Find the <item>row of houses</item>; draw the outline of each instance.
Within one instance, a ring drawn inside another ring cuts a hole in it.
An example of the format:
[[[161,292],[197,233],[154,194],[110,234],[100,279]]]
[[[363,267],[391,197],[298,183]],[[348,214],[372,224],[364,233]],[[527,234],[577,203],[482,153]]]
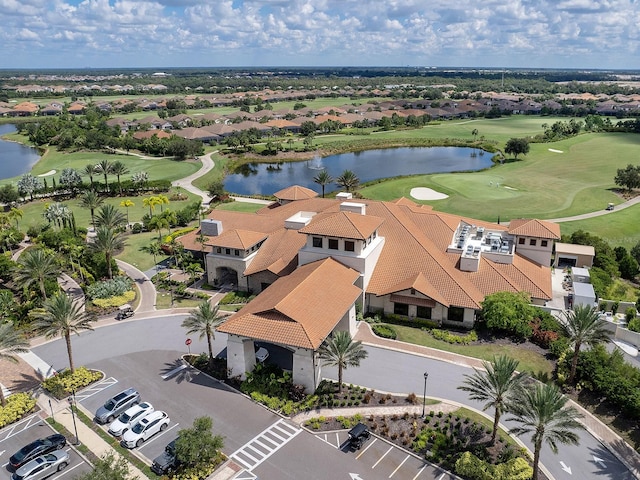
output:
[[[423,319],[460,328],[472,328],[485,296],[499,291],[528,292],[534,304],[543,305],[553,297],[550,265],[554,242],[560,238],[559,225],[550,222],[532,219],[514,220],[507,226],[435,211],[429,206],[417,204],[405,198],[391,202],[353,199],[349,193],[340,193],[335,199],[321,198],[312,190],[296,185],[275,193],[277,201],[255,213],[214,210],[198,229],[178,238],[185,248],[205,257],[208,283],[256,293],[256,298],[226,321],[219,330],[228,334],[227,359],[232,375],[243,375],[255,366],[254,340],[282,347],[292,355],[293,381],[313,390],[320,377],[317,349],[335,329],[355,333],[357,304],[366,312],[382,312],[410,319]]]

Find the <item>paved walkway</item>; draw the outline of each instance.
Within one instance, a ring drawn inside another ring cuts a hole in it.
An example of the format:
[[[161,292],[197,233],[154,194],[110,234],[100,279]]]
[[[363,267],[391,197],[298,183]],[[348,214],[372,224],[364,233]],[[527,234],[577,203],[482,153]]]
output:
[[[126,275],[133,279],[140,291],[140,301],[136,309],[136,313],[148,312],[152,312],[156,310],[156,298],[157,294],[156,289],[153,283],[147,275],[135,267],[121,260],[116,259],[117,264],[120,269],[124,271]]]
[[[483,365],[481,360],[454,353],[379,337],[373,334],[370,325],[359,321],[357,333],[354,338],[364,344],[396,351],[408,352],[434,359],[465,366],[482,369]],[[640,479],[640,454],[611,429],[588,411],[575,402],[569,399],[569,404],[581,412],[584,417],[581,421],[589,432],[606,448],[616,456],[633,474],[636,478]]]
[[[172,186],[183,188],[191,193],[199,196],[203,199],[202,203],[208,205],[211,201],[212,198],[207,193],[192,185],[192,181],[204,175],[214,168],[214,163],[211,157],[211,155],[217,152],[217,150],[200,157],[199,158],[203,165],[198,171],[184,178],[172,182]]]
[[[559,223],[581,220],[597,217],[614,213],[640,203],[640,195],[627,201],[615,206],[614,210],[607,210],[603,209],[598,211],[587,213],[570,217],[565,217],[553,219],[548,219],[548,221]]]

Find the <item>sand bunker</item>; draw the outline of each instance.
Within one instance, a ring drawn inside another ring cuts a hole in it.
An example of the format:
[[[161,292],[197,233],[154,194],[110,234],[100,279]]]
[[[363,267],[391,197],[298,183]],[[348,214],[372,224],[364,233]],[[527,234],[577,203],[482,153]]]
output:
[[[57,172],[56,171],[55,169],[42,174],[38,175],[38,177],[45,177],[53,175]]]
[[[423,187],[419,187],[411,189],[410,194],[413,198],[420,200],[437,200],[444,199],[448,198],[448,195],[441,193],[429,188]]]
[[[563,153],[563,151],[561,150],[553,149],[549,148],[548,151],[555,153]]]

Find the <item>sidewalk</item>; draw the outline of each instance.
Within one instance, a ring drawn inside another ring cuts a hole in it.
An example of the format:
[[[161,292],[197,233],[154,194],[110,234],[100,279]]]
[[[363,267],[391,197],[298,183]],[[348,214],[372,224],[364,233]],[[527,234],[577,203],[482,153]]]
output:
[[[77,418],[74,425],[72,414],[67,400],[59,401],[43,393],[39,393],[37,401],[42,411],[47,417],[52,413],[49,404],[49,400],[53,409],[55,421],[61,424],[70,432],[74,435],[76,427],[79,442],[85,446],[94,454],[98,457],[102,457],[109,452],[114,454],[116,458],[120,457],[117,451],[110,446],[96,433]],[[136,467],[129,463],[129,470],[132,479],[136,477],[141,480],[149,478]],[[90,418],[94,415],[89,412],[81,405],[77,404],[78,409]]]
[[[372,331],[370,325],[359,321],[358,330],[354,339],[362,342],[363,344],[402,352],[409,352],[429,358],[474,368],[483,369],[482,360],[426,347],[378,337]],[[584,417],[581,421],[589,432],[608,450],[629,469],[636,478],[640,480],[640,454],[623,440],[620,436],[588,411],[570,399],[569,404],[577,409]]]

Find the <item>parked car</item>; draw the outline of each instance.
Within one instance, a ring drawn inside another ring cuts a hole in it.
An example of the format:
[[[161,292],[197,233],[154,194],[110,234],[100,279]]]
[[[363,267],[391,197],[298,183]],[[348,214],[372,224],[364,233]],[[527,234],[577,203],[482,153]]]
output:
[[[369,439],[371,435],[367,427],[363,423],[358,423],[348,432],[348,436],[349,446],[352,451],[359,450],[365,442]]]
[[[121,436],[141,418],[145,415],[155,410],[151,404],[147,402],[144,402],[137,405],[132,406],[123,413],[114,421],[113,421],[109,427],[109,433],[115,436]]]
[[[64,450],[60,449],[40,456],[28,462],[17,470],[12,476],[12,480],[39,480],[47,477],[66,468],[69,463],[69,453]]]
[[[134,404],[138,404],[140,400],[140,395],[134,388],[128,388],[106,401],[104,405],[99,408],[96,412],[96,420],[101,424],[112,422],[118,415],[122,413]]]
[[[119,320],[125,319],[134,315],[134,311],[131,305],[130,304],[126,304],[119,307],[117,312],[116,319]]]
[[[153,411],[142,418],[132,427],[124,433],[121,443],[124,447],[131,448],[142,446],[142,443],[154,435],[166,429],[170,423],[170,419],[167,413],[163,411]]]
[[[151,470],[158,475],[164,475],[171,470],[173,470],[177,465],[177,459],[175,453],[175,445],[176,441],[174,438],[165,448],[162,454],[155,458],[152,463]]]
[[[261,363],[264,363],[269,356],[269,352],[266,348],[262,347],[258,347],[256,350],[256,360]]]
[[[61,449],[66,446],[66,438],[60,434],[54,434],[45,438],[39,439],[25,446],[10,457],[9,463],[15,470],[39,456]]]

